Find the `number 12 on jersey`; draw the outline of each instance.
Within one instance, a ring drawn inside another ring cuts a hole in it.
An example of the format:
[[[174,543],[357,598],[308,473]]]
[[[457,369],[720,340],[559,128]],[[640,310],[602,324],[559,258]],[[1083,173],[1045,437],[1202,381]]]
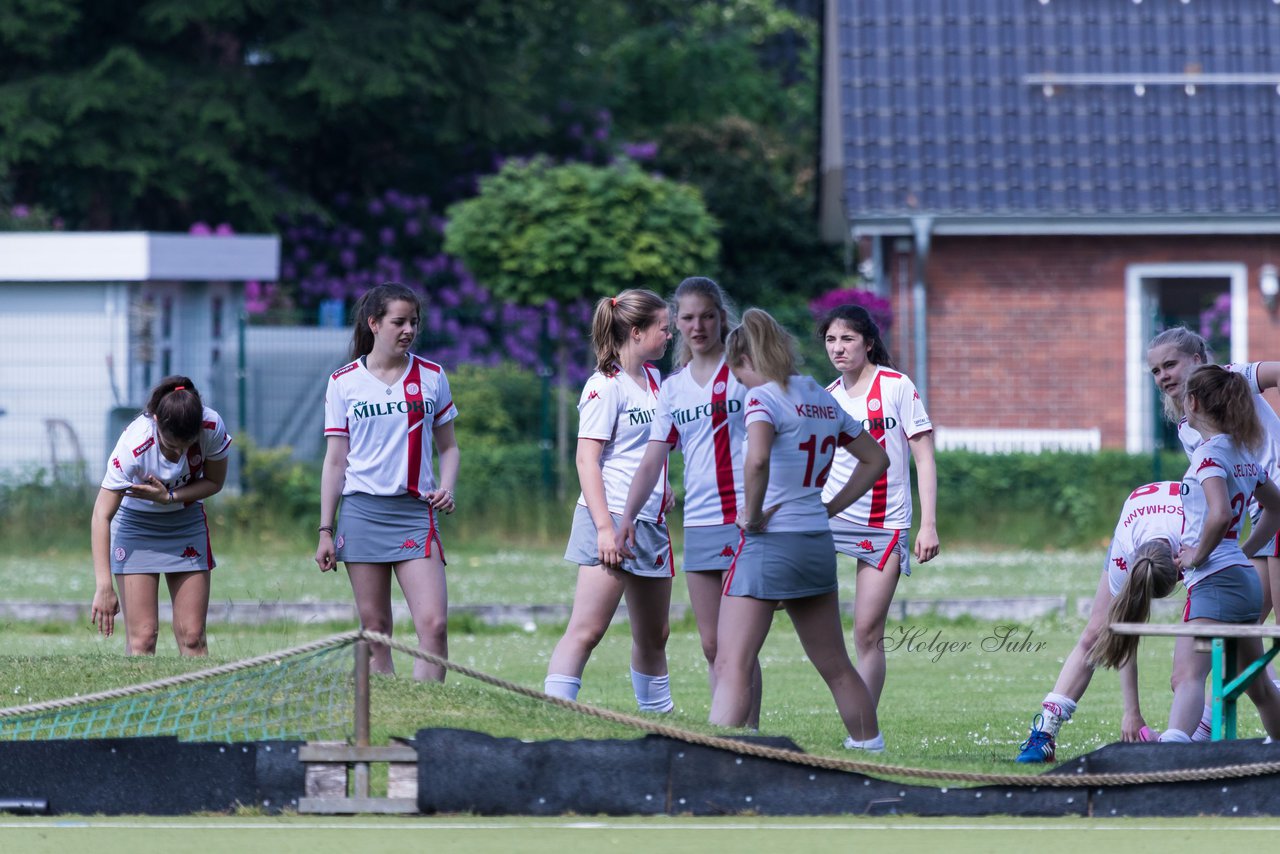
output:
[[[800,443],[799,448],[807,453],[806,469],[804,477],[803,486],[820,488],[824,486],[833,463],[836,444],[836,438],[830,435],[823,438],[820,447],[816,435],[812,435],[805,441]],[[825,465],[819,470],[815,481],[813,475],[815,465],[819,462],[819,458],[825,458]]]

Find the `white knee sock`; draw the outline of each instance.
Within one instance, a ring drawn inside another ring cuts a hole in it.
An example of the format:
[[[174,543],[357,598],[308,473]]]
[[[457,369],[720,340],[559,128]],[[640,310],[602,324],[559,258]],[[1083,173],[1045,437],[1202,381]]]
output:
[[[1167,729],[1159,736],[1159,742],[1166,743],[1191,743],[1192,739],[1185,732],[1175,729]]]
[[[576,701],[582,683],[580,678],[558,674],[548,674],[544,682],[544,693],[559,698]]]
[[[637,704],[640,711],[665,713],[674,710],[674,705],[670,689],[669,675],[653,676],[639,673],[632,668],[630,672]]]
[[[1042,702],[1042,713],[1044,720],[1042,729],[1054,737],[1058,735],[1061,725],[1069,721],[1077,707],[1076,702],[1069,697],[1050,692]]]
[[[1212,707],[1209,705],[1205,705],[1203,710],[1202,717],[1199,722],[1195,731],[1191,736],[1191,742],[1207,742],[1212,740]]]

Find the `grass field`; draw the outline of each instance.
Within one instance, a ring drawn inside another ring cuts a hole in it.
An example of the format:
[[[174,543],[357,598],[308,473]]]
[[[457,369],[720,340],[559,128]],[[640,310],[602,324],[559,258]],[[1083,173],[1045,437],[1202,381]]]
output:
[[[898,596],[916,599],[1026,595],[1092,596],[1105,555],[1103,549],[1059,552],[947,550],[900,583]],[[449,547],[447,551],[451,604],[569,604],[572,599],[575,569],[563,560],[561,548]],[[350,599],[350,589],[344,573],[319,573],[308,548],[220,551],[215,544],[216,568],[212,584],[213,599],[276,602],[300,602]],[[0,585],[6,600],[61,601],[89,600],[92,596],[93,576],[87,553],[16,554],[4,551],[0,556]],[[852,566],[842,558],[841,597],[846,602],[854,596]],[[687,603],[683,579],[676,579],[673,600]]]
[[[1012,762],[1030,721],[1084,623],[1071,607],[1066,616],[1024,623],[928,617],[888,624],[889,676],[880,710],[889,748],[882,761],[895,765],[1002,773],[1039,771]],[[101,640],[86,625],[25,623],[0,621],[0,707],[124,686],[277,650],[348,630],[354,626],[293,621],[259,626],[211,625],[209,661],[179,660],[162,627],[160,656],[150,659],[125,659],[119,639]],[[538,703],[455,675],[443,686],[418,684],[404,676],[374,678],[373,728],[375,744],[431,726],[459,727],[520,739],[632,737],[640,733]],[[1102,554],[953,551],[918,569],[899,587],[899,597],[922,598],[1041,595],[1092,596]],[[750,837],[744,825],[664,823],[582,825],[475,823],[433,835],[416,836],[417,824],[387,820],[374,835],[384,851],[428,844],[443,850],[496,850],[513,825],[521,827],[522,851],[586,844],[623,848],[637,826],[661,832],[654,843],[675,851],[693,847],[709,828]],[[803,655],[785,614],[779,614],[764,651],[765,695],[761,734],[790,737],[810,753],[841,756],[842,729],[829,694]],[[455,550],[451,553],[451,603],[568,603],[574,571],[548,550]],[[344,576],[318,573],[307,554],[224,554],[214,580],[215,597],[317,602],[351,596]],[[563,625],[490,628],[462,620],[450,628],[451,659],[520,684],[540,688],[548,657]],[[668,651],[677,710],[666,722],[696,732],[721,733],[706,723],[710,696],[695,626],[687,619],[674,623]],[[10,599],[65,599],[88,593],[73,590],[76,579],[90,580],[81,555],[0,558],[0,578]],[[1120,699],[1116,675],[1101,672],[1059,742],[1060,761],[1119,739]],[[628,671],[629,638],[625,626],[615,626],[593,657],[585,675],[581,701],[627,712],[634,710]],[[271,836],[271,850],[291,851],[319,825],[232,817],[222,824],[211,851],[256,848]],[[1141,689],[1148,723],[1161,728],[1167,714],[1171,642],[1149,638],[1140,650]],[[31,821],[19,845],[9,846],[11,829],[0,828],[0,849],[39,850],[44,841],[62,848],[81,843],[70,834],[103,828]],[[948,838],[949,850],[995,850],[1022,832],[1012,824],[991,833]],[[882,821],[848,826],[858,843],[893,841],[907,825]],[[820,822],[803,831],[815,850],[852,841],[843,828]],[[181,851],[160,824],[145,831],[148,848]],[[1262,735],[1255,712],[1245,704],[1241,709],[1241,737]],[[743,842],[743,851],[773,850],[780,842],[768,843]],[[842,564],[843,599],[852,595],[849,567]],[[122,824],[108,835],[112,845],[131,836]],[[412,627],[401,625],[396,637],[412,643]],[[399,673],[409,673],[411,660],[397,653]],[[1101,842],[1108,848],[1123,837],[1111,831]],[[327,851],[328,840],[305,850]],[[291,828],[277,838],[270,828]],[[1127,850],[1147,850],[1126,840]]]
[[[1071,617],[1026,623],[926,618],[888,624],[889,676],[881,707],[882,726],[890,745],[885,762],[975,771],[1029,771],[1011,761],[1032,717],[1082,627],[1082,620]],[[172,656],[172,639],[162,637],[162,654],[152,659],[125,659],[117,639],[99,639],[86,625],[10,623],[0,626],[4,647],[0,688],[8,706],[79,694],[143,681],[289,647],[353,628],[349,625],[281,623],[259,626],[221,625],[210,628],[211,662],[188,662]],[[374,678],[374,739],[410,735],[422,726],[458,726],[516,738],[623,737],[630,732],[454,676],[444,686],[415,684],[410,678]],[[785,614],[779,614],[764,650],[765,696],[762,733],[789,736],[812,753],[839,755],[843,733],[828,692],[803,655]],[[528,627],[455,626],[450,637],[450,658],[460,663],[525,686],[540,687],[549,655],[562,625]],[[669,722],[698,732],[716,732],[705,723],[710,701],[696,627],[687,619],[674,625],[668,649],[673,689],[679,708]],[[1060,759],[1085,752],[1118,739],[1120,715],[1118,680],[1113,673],[1099,673],[1079,711],[1060,739]],[[634,708],[628,672],[629,637],[624,625],[615,626],[588,664],[581,700],[628,713]],[[1139,652],[1144,709],[1151,725],[1161,727],[1167,713],[1171,642],[1149,638]],[[1245,704],[1241,713],[1242,736],[1261,735],[1253,710]],[[397,653],[398,671],[408,674],[412,662]],[[412,643],[412,627],[401,625],[396,636]]]
[[[567,851],[665,852],[669,854],[703,854],[712,848],[749,854],[790,850],[816,854],[851,851],[892,851],[904,854],[978,854],[1035,851],[1041,854],[1075,854],[1079,851],[1172,854],[1265,846],[1267,835],[1280,832],[1280,821],[1252,819],[1114,819],[1103,821],[1076,819],[889,819],[829,818],[807,819],[484,819],[468,818],[322,819],[297,817],[250,819],[235,818],[46,820],[0,822],[0,844],[6,851],[57,854],[70,850],[91,850],[99,854],[132,854],[139,851],[161,851],[171,854],[239,854],[250,851],[269,851],[275,854],[348,854],[353,851],[377,851],[383,854],[434,852],[560,854]]]

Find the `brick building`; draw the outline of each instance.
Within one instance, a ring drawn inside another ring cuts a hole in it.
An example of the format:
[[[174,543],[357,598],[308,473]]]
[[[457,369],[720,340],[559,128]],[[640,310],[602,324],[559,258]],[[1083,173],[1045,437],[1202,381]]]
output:
[[[857,241],[874,286],[893,301],[896,318],[890,341],[897,362],[917,381],[935,419],[940,447],[1011,448],[1100,447],[1145,451],[1167,439],[1145,363],[1145,343],[1157,330],[1179,323],[1208,332],[1221,360],[1280,359],[1280,327],[1275,300],[1280,246],[1280,4],[1255,0],[830,0],[826,16],[823,151],[824,214]]]

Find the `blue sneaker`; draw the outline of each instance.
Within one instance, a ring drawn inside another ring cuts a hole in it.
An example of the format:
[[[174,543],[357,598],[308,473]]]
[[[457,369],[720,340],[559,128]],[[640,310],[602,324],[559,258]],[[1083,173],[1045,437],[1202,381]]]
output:
[[[1037,714],[1033,721],[1029,737],[1020,746],[1020,752],[1015,761],[1022,763],[1041,763],[1054,761],[1056,748],[1055,737],[1043,729],[1043,715]]]

